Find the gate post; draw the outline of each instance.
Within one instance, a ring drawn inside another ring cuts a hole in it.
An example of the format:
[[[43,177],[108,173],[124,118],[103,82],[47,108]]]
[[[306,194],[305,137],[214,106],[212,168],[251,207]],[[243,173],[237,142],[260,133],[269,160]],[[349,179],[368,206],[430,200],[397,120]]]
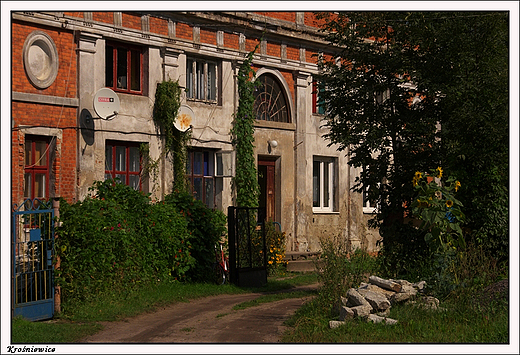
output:
[[[236,237],[235,232],[236,234],[235,225],[235,208],[232,206],[228,206],[228,246],[229,252],[230,282],[237,285],[236,254]]]
[[[54,212],[55,220],[54,224],[55,236],[55,241],[58,236],[56,232],[57,228],[59,225],[59,211],[60,203],[59,198],[54,198],[52,203],[52,207]],[[55,285],[54,310],[55,313],[61,313],[61,290],[60,286]],[[60,268],[60,256],[55,253],[53,254],[56,255],[56,261],[54,269],[57,270]]]

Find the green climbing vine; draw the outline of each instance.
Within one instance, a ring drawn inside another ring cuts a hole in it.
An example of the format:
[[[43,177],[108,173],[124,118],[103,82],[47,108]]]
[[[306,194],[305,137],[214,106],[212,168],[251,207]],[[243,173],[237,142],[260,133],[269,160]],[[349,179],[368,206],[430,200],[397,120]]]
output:
[[[155,103],[153,111],[153,117],[156,127],[165,140],[165,154],[170,154],[172,158],[174,183],[173,181],[173,190],[186,191],[186,181],[185,177],[186,171],[187,145],[191,137],[191,132],[180,132],[173,126],[180,107],[180,98],[181,90],[178,81],[173,81],[169,79],[158,84],[155,96]]]
[[[254,126],[255,116],[253,110],[254,100],[255,102],[254,91],[257,83],[250,79],[255,78],[255,73],[251,66],[254,53],[258,47],[249,53],[246,60],[241,64],[238,74],[238,86],[239,102],[237,111],[234,116],[233,126],[231,130],[232,143],[236,152],[236,171],[235,176],[232,181],[236,192],[236,205],[240,207],[258,207],[259,187],[255,162],[254,149]]]

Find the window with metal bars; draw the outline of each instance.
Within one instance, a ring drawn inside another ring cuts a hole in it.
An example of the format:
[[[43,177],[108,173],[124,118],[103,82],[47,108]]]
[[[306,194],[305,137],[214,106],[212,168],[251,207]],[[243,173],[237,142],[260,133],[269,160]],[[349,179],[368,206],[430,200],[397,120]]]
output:
[[[277,78],[269,74],[263,74],[257,79],[261,84],[255,91],[255,95],[254,110],[257,120],[291,123],[290,113],[286,95]]]
[[[186,77],[186,90],[187,98],[193,100],[197,100],[214,103],[218,101],[218,66],[216,62],[190,58],[187,60]]]

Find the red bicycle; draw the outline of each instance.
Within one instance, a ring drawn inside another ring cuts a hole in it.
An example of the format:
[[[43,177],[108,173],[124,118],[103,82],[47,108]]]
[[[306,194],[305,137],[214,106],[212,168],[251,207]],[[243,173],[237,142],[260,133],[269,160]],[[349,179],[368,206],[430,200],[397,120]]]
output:
[[[218,246],[215,244],[215,261],[213,265],[214,275],[216,283],[221,285],[226,283],[229,278],[229,264],[228,259],[224,252],[223,243],[219,242]]]

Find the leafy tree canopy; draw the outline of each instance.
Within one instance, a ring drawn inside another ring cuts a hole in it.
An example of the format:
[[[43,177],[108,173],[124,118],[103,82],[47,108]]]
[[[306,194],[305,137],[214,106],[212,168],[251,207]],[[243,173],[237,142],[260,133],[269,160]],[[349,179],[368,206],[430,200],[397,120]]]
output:
[[[462,182],[461,197],[467,217],[467,236],[492,246],[503,255],[507,254],[508,222],[508,60],[509,21],[507,12],[351,12],[335,14],[327,13],[318,15],[327,23],[324,27],[329,41],[337,51],[335,57],[321,60],[320,99],[327,113],[324,124],[330,131],[325,137],[348,154],[351,166],[363,168],[354,189],[360,191],[369,186],[369,199],[378,201],[379,211],[372,224],[379,227],[387,249],[395,246],[401,255],[409,252],[400,245],[412,244],[414,231],[406,228],[404,219],[412,199],[411,179],[416,171],[426,171],[441,165],[448,174],[455,175]],[[491,202],[494,212],[490,213]],[[412,248],[418,249],[417,242]]]

